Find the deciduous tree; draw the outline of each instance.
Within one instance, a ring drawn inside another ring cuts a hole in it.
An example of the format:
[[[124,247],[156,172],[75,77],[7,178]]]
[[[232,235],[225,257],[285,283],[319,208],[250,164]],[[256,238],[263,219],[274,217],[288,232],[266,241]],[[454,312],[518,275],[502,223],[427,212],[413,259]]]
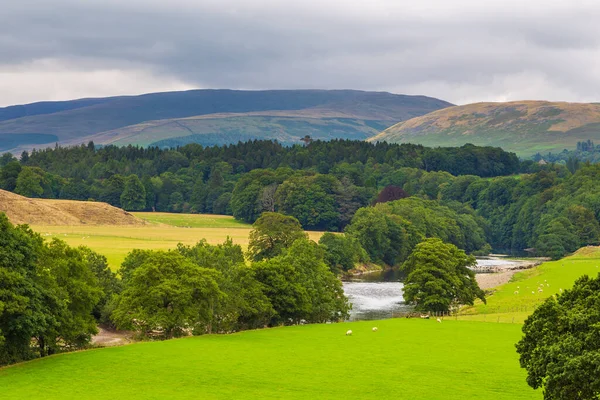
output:
[[[430,238],[418,244],[402,267],[407,274],[404,286],[404,298],[407,302],[415,304],[417,310],[430,311],[448,311],[453,306],[464,304],[472,305],[475,299],[479,298],[485,302],[485,297],[483,292],[479,287],[475,279],[475,273],[468,268],[477,264],[474,256],[468,256],[454,245],[445,243],[437,238]]]
[[[525,322],[523,329],[524,336],[516,345],[522,367],[528,371],[527,382],[533,389],[543,388],[545,400],[591,400],[600,398],[600,381],[597,376],[600,365],[600,274],[595,279],[584,276],[577,280],[572,289],[566,290],[561,294],[549,298],[533,312]]]
[[[295,240],[309,237],[303,230],[300,224],[296,218],[277,213],[269,212],[265,212],[253,225],[253,229],[250,233],[249,238],[248,254],[252,260],[257,261],[274,257],[281,254],[283,250],[291,246]]]

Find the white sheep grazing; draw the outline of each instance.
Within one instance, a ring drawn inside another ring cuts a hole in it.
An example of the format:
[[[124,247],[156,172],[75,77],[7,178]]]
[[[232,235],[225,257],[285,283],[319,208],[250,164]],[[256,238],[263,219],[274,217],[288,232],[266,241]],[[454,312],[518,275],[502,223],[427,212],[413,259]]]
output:
[[[349,330],[346,332],[346,336],[351,336],[352,334],[352,330]]]
[[[514,291],[514,294],[517,295],[519,294],[519,291]]]
[[[373,327],[372,330],[373,332],[377,332],[378,328],[377,327]]]
[[[436,319],[438,323],[441,323],[442,322],[440,318],[438,318]]]

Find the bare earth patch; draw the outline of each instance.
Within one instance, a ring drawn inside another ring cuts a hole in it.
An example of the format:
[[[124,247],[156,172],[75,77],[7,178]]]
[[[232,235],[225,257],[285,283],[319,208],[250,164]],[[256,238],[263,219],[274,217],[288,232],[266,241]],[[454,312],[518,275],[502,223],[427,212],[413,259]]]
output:
[[[98,346],[104,347],[117,346],[127,344],[133,342],[132,333],[127,331],[116,331],[104,329],[99,327],[99,333],[92,337],[92,344]]]
[[[479,286],[483,290],[492,288],[509,282],[513,275],[519,271],[515,270],[506,270],[506,271],[495,273],[486,273],[476,274],[476,279]]]
[[[476,273],[476,280],[480,288],[484,290],[499,286],[509,282],[514,274],[525,269],[533,268],[541,263],[542,259],[538,261],[515,261],[515,263],[507,267],[499,267],[499,272],[489,273]]]

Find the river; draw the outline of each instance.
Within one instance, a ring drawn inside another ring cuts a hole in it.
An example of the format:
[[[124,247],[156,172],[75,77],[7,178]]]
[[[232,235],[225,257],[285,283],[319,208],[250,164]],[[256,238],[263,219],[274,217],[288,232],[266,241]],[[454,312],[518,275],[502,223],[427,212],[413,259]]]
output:
[[[404,277],[398,270],[388,270],[388,271],[372,273],[354,277],[343,282],[344,291],[352,305],[352,309],[350,313],[350,320],[370,320],[391,318],[392,313],[409,312],[412,308],[404,304],[404,300],[402,296],[403,282]],[[507,267],[516,264],[510,260],[495,259],[478,259],[478,266],[499,267]]]

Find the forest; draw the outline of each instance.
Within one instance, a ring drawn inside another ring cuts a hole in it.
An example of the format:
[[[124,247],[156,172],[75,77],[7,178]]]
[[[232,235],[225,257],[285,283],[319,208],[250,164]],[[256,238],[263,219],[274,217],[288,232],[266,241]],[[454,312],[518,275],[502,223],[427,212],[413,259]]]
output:
[[[597,182],[598,167],[587,164],[540,164],[532,160],[520,161],[514,154],[495,148],[467,145],[455,148],[434,148],[405,144],[369,143],[348,140],[314,141],[307,137],[304,145],[286,147],[271,141],[253,141],[220,147],[205,147],[193,144],[173,149],[110,146],[98,148],[91,143],[77,147],[45,149],[22,154],[19,160],[7,153],[0,158],[0,188],[30,197],[103,201],[130,211],[145,210],[180,212],[227,214],[253,224],[263,212],[276,212],[295,217],[305,229],[347,233],[359,240],[372,261],[393,266],[401,264],[421,238],[437,237],[472,254],[485,254],[491,250],[517,253],[526,250],[531,254],[557,258],[584,245],[597,244],[599,235],[600,197],[596,194],[600,188]]]

